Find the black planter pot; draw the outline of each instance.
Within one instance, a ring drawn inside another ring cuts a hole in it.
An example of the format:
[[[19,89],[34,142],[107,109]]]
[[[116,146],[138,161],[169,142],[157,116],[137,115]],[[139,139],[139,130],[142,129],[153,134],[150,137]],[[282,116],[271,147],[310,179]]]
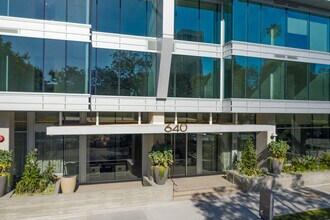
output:
[[[164,185],[165,184],[167,179],[168,179],[168,175],[169,167],[166,167],[164,171],[163,175],[161,175],[162,173],[160,172],[160,168],[155,166],[153,168],[153,178],[156,184],[160,185]]]
[[[0,176],[0,197],[2,197],[5,193],[7,181],[8,177],[6,176]]]
[[[277,175],[281,174],[284,161],[282,158],[282,160],[276,159],[273,158],[272,161],[272,173]]]

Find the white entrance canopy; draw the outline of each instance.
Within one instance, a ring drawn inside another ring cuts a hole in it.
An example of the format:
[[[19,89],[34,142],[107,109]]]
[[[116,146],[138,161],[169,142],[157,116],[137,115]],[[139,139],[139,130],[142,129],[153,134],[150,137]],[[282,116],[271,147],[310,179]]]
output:
[[[276,132],[276,127],[272,125],[231,125],[221,125],[199,124],[178,124],[177,128],[175,124],[129,124],[121,125],[115,124],[117,125],[91,125],[83,126],[85,125],[73,126],[57,126],[47,127],[47,135],[87,135],[110,134],[151,134],[174,133],[214,133],[237,132],[266,132],[272,134]]]

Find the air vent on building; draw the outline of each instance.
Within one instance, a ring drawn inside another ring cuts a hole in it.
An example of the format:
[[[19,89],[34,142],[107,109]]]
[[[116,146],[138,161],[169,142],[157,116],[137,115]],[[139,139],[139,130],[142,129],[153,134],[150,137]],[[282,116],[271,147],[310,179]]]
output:
[[[287,59],[292,59],[297,60],[299,58],[296,56],[287,56]]]
[[[278,58],[285,58],[285,55],[275,54],[275,57]]]
[[[3,28],[0,28],[0,32],[2,33],[17,34],[18,34],[18,29]]]
[[[148,40],[148,50],[157,50],[157,42],[155,41]]]

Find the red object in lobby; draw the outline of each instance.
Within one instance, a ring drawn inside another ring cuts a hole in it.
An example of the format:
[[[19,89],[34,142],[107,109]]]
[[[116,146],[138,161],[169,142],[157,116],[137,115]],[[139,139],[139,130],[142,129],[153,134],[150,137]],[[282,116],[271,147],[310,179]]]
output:
[[[5,139],[4,136],[0,135],[0,143],[4,142]]]

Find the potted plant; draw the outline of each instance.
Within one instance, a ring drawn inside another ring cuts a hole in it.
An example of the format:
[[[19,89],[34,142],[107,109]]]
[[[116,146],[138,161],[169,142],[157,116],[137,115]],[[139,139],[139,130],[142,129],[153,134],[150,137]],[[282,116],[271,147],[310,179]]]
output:
[[[172,152],[171,147],[167,146],[164,145],[166,144],[160,144],[158,143],[154,145],[153,144],[152,149],[149,153],[149,157],[152,165],[151,169],[155,183],[159,185],[163,185],[165,184],[168,177],[169,170],[169,166],[173,163],[173,156]]]
[[[281,173],[284,162],[286,158],[287,152],[290,148],[286,141],[281,140],[277,142],[276,141],[272,141],[269,145],[269,151],[271,155],[270,160],[271,161],[272,173],[276,174],[277,175]]]
[[[12,165],[13,157],[12,151],[8,151],[0,149],[0,197],[2,197],[4,195],[6,186],[6,183],[10,184],[10,173],[9,169],[10,169]]]

